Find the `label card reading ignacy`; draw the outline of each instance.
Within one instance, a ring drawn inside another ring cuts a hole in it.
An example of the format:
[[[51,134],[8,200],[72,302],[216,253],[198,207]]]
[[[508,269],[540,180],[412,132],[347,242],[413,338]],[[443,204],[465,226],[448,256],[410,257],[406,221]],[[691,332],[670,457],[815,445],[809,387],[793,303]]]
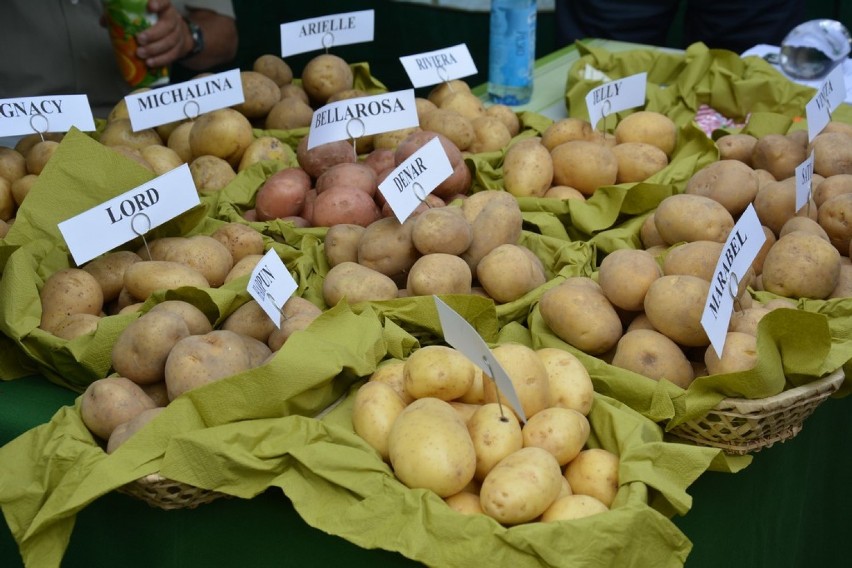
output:
[[[182,213],[199,204],[199,196],[188,165],[184,164],[148,182],[58,224],[75,262],[79,266],[95,257],[146,233]]]
[[[249,293],[260,305],[276,326],[280,329],[282,316],[281,310],[283,306],[296,290],[298,285],[274,249],[270,249],[262,258],[251,273],[247,289]]]
[[[85,132],[93,132],[96,128],[87,95],[53,95],[47,96],[0,99],[0,136],[17,136],[35,133],[58,132],[67,132],[73,127]]]
[[[795,168],[796,186],[795,211],[799,211],[803,207],[808,204],[812,191],[812,183],[814,163],[814,152],[812,150],[808,158]]]
[[[280,25],[281,53],[283,57],[344,45],[374,41],[374,10],[364,10],[301,20]]]
[[[831,120],[831,114],[846,98],[846,90],[843,65],[838,65],[827,77],[818,90],[816,95],[806,105],[806,117],[808,125],[809,142],[813,140],[825,127]]]
[[[413,89],[343,100],[326,105],[314,111],[308,138],[308,149],[327,143],[370,135],[388,131],[418,126],[419,122]]]
[[[424,199],[430,193],[453,173],[453,168],[439,138],[435,137],[424,145],[392,171],[378,187],[400,223],[404,222]]]
[[[420,88],[476,74],[477,68],[465,43],[439,50],[407,56],[399,58],[411,81],[413,87]]]
[[[127,95],[125,99],[132,128],[136,131],[186,119],[192,119],[203,113],[244,103],[244,96],[239,68],[211,75],[188,81],[165,86],[133,94]]]
[[[647,73],[643,72],[603,84],[591,90],[586,96],[586,103],[592,128],[596,128],[600,119],[605,118],[613,113],[645,105]]]

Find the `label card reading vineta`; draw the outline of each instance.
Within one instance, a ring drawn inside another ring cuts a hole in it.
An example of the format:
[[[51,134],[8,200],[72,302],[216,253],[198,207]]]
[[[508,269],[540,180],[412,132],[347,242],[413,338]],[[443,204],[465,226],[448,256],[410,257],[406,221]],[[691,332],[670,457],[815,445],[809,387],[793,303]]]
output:
[[[249,293],[260,305],[276,326],[280,329],[282,316],[281,309],[296,290],[298,285],[274,249],[270,249],[262,258],[251,273],[247,289]]]
[[[812,191],[812,182],[814,163],[814,152],[812,150],[808,158],[795,168],[796,188],[795,211],[799,211],[803,207],[808,204]]]
[[[477,68],[465,43],[447,48],[408,56],[404,56],[399,58],[414,87],[420,88],[476,74]]]
[[[192,119],[203,113],[244,103],[244,96],[239,68],[180,83],[173,84],[128,95],[125,98],[132,129],[136,131],[186,119]]]
[[[58,227],[66,242],[75,262],[78,266],[163,224],[200,203],[198,193],[188,166],[184,164],[152,180],[71,218],[59,223]]]
[[[645,105],[647,73],[644,72],[603,84],[591,90],[586,96],[586,103],[592,128],[596,128],[599,121],[613,113]]]
[[[35,133],[58,132],[67,132],[73,127],[85,132],[93,132],[96,128],[87,95],[49,95],[51,96],[27,97],[0,99],[0,136],[17,136]]]
[[[515,410],[523,423],[527,420],[521,404],[510,378],[494,356],[490,349],[475,329],[456,312],[437,296],[433,296],[443,331],[444,337],[448,344],[463,354],[494,380],[501,395],[508,399],[500,403],[507,403]]]
[[[806,117],[808,125],[809,142],[813,140],[825,127],[831,120],[831,113],[845,100],[846,90],[843,65],[838,65],[827,77],[818,90],[816,95],[806,105]]]
[[[337,141],[361,137],[394,130],[418,126],[419,122],[413,88],[402,91],[392,92],[371,96],[348,99],[328,104],[318,109],[313,113],[307,146],[309,150],[320,145]]]
[[[388,203],[400,223],[404,222],[424,199],[430,193],[453,173],[453,168],[440,140],[436,136],[411,155],[388,175],[378,188]]]
[[[301,20],[280,25],[281,51],[282,58],[307,52],[327,49],[337,46],[374,41],[374,10],[362,10]]]
[[[718,355],[722,354],[734,303],[734,298],[737,294],[740,278],[746,274],[766,239],[763,229],[752,204],[749,204],[729,235],[714,271],[714,277],[710,284],[709,294],[702,314],[701,323]]]

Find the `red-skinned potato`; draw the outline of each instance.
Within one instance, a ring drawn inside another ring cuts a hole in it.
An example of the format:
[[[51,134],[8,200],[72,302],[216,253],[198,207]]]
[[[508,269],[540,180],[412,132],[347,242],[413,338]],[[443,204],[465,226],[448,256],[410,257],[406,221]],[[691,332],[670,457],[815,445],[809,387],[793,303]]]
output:
[[[309,136],[305,136],[300,141],[297,147],[297,160],[299,164],[313,179],[317,178],[329,168],[340,163],[355,163],[357,158],[351,142],[344,140],[322,144],[309,150],[307,146]]]
[[[395,166],[395,150],[388,148],[379,148],[370,152],[363,160],[363,164],[369,166],[377,175],[384,170]]]
[[[342,223],[347,223],[360,225],[365,227],[380,218],[381,214],[379,208],[371,196],[360,190],[343,186],[336,186],[318,194],[313,204],[312,213],[312,225],[320,227],[328,227]]]
[[[270,176],[257,191],[255,207],[257,212],[257,220],[277,219],[301,214],[306,200],[306,195],[311,186],[310,176],[301,168],[285,168]]]
[[[315,188],[318,194],[332,187],[341,185],[350,186],[364,192],[373,197],[377,191],[377,176],[373,169],[362,163],[341,163],[333,166],[327,170],[317,178]]]
[[[471,174],[465,162],[461,151],[450,139],[443,135],[432,131],[420,130],[409,135],[399,144],[394,155],[395,165],[399,165],[433,138],[438,137],[453,169],[453,173],[432,191],[435,196],[445,199],[458,194],[466,194],[470,192]]]

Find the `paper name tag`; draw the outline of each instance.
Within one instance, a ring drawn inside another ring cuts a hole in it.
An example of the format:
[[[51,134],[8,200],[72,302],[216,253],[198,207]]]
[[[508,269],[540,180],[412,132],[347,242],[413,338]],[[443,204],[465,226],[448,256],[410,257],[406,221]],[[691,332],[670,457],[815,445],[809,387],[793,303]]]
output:
[[[838,65],[827,77],[818,90],[816,95],[806,105],[806,117],[808,124],[809,142],[813,140],[825,127],[831,120],[831,113],[845,100],[846,90],[843,65]]]
[[[814,163],[814,153],[812,150],[808,158],[795,168],[796,184],[796,190],[795,211],[797,212],[803,207],[808,204],[812,191],[812,182]]]
[[[752,204],[749,204],[729,235],[714,271],[714,277],[711,282],[707,300],[701,319],[701,323],[718,355],[722,355],[735,298],[738,292],[740,278],[745,275],[766,239],[763,229]]]
[[[453,168],[439,139],[435,137],[411,155],[388,175],[378,187],[399,221],[403,223],[426,197],[430,193],[453,173]]]
[[[516,410],[522,422],[526,423],[526,417],[512,382],[490,349],[473,327],[456,312],[438,297],[433,296],[443,331],[444,337],[448,344],[462,353],[475,364],[486,374],[494,380],[499,391],[507,400],[500,403],[507,403]]]
[[[645,105],[647,73],[643,72],[631,76],[609,82],[592,89],[586,96],[586,103],[592,128],[596,128],[599,121],[613,113]]]
[[[370,135],[419,125],[414,93],[412,89],[371,96],[355,98],[336,102],[323,106],[313,113],[311,127],[308,136],[308,149],[327,143]]]
[[[188,165],[184,164],[152,180],[71,218],[59,223],[58,227],[66,242],[75,262],[78,266],[153,229],[195,206],[200,202]]]
[[[414,88],[420,88],[476,74],[477,68],[465,43],[448,48],[409,56],[404,56],[399,58]]]
[[[203,113],[244,103],[244,96],[239,68],[228,71],[129,95],[125,99],[132,128],[136,131],[186,119],[192,119]]]
[[[67,132],[73,127],[85,132],[91,132],[95,130],[94,118],[86,95],[56,95],[52,96],[30,97],[0,99],[0,136],[15,136],[35,133],[58,132]]]
[[[281,51],[282,57],[344,45],[374,41],[374,10],[364,10],[301,20],[280,25]]]
[[[298,285],[274,249],[270,249],[262,258],[251,273],[247,289],[249,293],[260,305],[276,326],[280,329],[282,317],[281,310],[286,302],[297,289]]]

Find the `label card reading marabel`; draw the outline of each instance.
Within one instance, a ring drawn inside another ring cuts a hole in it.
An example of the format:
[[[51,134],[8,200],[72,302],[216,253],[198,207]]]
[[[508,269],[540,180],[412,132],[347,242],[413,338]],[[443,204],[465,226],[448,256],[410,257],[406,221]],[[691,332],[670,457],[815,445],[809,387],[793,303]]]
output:
[[[96,127],[87,95],[51,95],[47,96],[0,99],[0,136],[17,136],[35,133],[58,132],[67,132],[73,127],[85,132],[95,131]]]
[[[796,186],[795,211],[799,211],[803,207],[808,204],[812,191],[812,182],[814,163],[814,152],[812,150],[808,158],[795,168]]]
[[[374,9],[329,15],[280,24],[281,53],[282,57],[286,57],[307,52],[327,49],[338,46],[373,41],[374,37]]]
[[[270,249],[262,258],[251,273],[247,289],[249,293],[260,305],[276,326],[280,329],[282,316],[281,309],[296,290],[298,285],[274,249]]]
[[[752,204],[749,204],[729,235],[714,271],[714,277],[710,284],[709,294],[702,314],[701,323],[717,353],[721,356],[723,349],[734,304],[734,297],[737,293],[739,285],[739,278],[746,274],[766,239],[763,229]]]
[[[430,193],[453,173],[453,168],[440,140],[436,137],[424,145],[392,171],[378,187],[400,223],[404,222],[424,199]]]
[[[136,131],[186,119],[192,119],[203,113],[244,103],[244,96],[239,68],[231,70],[128,95],[125,99],[132,128]]]
[[[348,99],[328,104],[316,110],[313,114],[307,147],[309,150],[320,145],[337,141],[361,137],[394,130],[418,126],[419,122],[413,88],[402,91],[392,92],[371,96]]]
[[[76,216],[59,223],[58,227],[64,238],[75,261],[78,266],[159,226],[200,203],[199,196],[188,165],[184,164],[150,181],[113,198]]]
[[[596,128],[599,120],[608,116],[613,113],[645,105],[647,73],[644,72],[603,84],[591,90],[586,96],[586,103],[590,121],[592,128]]]
[[[476,74],[477,68],[465,43],[439,50],[407,56],[399,58],[414,88],[420,88]]]
[[[846,90],[843,65],[838,65],[827,77],[818,90],[816,95],[806,105],[806,117],[808,125],[809,142],[813,140],[825,127],[831,120],[831,114],[846,98]]]
[[[510,378],[476,330],[456,312],[437,296],[433,296],[443,331],[444,337],[448,344],[463,354],[494,380],[499,391],[507,400],[501,400],[501,403],[507,403],[515,409],[523,423],[527,420],[521,404]]]

